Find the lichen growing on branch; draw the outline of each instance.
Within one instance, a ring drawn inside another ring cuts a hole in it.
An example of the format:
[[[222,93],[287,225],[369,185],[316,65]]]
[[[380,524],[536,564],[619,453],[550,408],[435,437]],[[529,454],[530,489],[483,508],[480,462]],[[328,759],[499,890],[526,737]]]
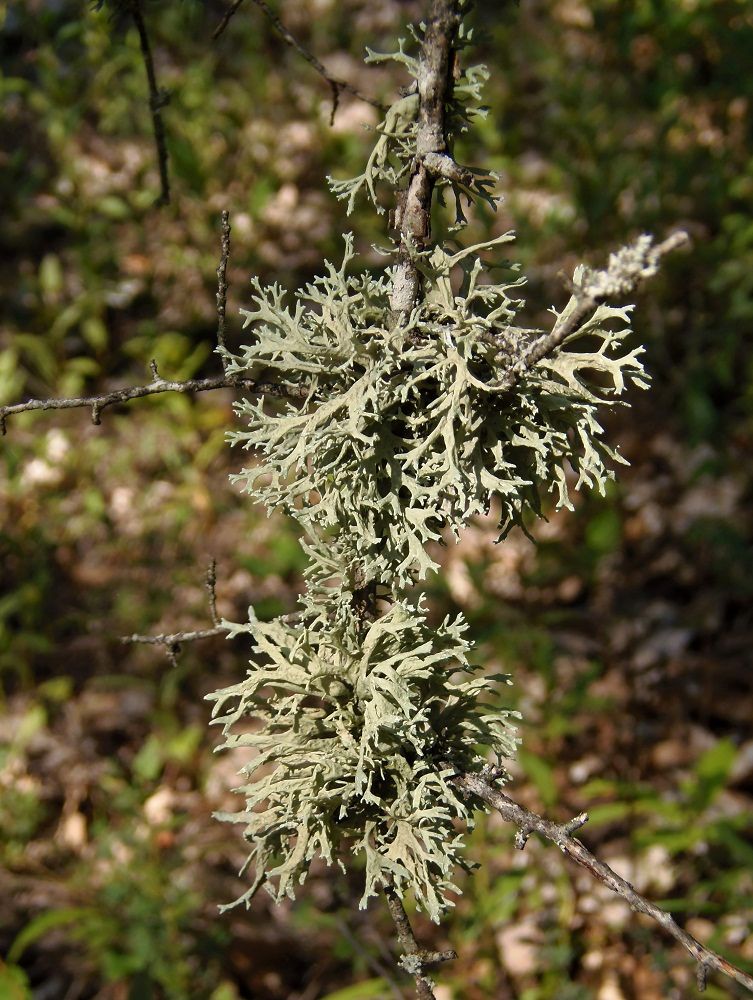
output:
[[[457,200],[496,202],[488,187],[489,173],[459,167],[450,156],[452,135],[467,128],[480,107],[483,66],[461,73],[440,115],[447,136],[428,149],[420,125],[422,64],[402,41],[394,58],[414,76],[414,83],[386,115],[363,176],[331,185],[350,205],[363,190],[378,204],[378,189],[424,184],[424,200],[391,248],[392,262],[379,274],[358,268],[352,235],[346,236],[342,264],[325,263],[324,274],[289,298],[281,287],[254,282],[251,307],[244,312],[252,339],[237,355],[223,351],[227,376],[273,378],[290,401],[245,400],[236,407],[244,426],[229,436],[254,456],[235,478],[252,497],[297,519],[310,561],[300,623],[250,621],[231,630],[250,632],[256,645],[246,680],[209,696],[228,747],[249,748],[240,788],[247,808],[222,817],[245,825],[253,874],[244,902],[263,886],[277,899],[293,894],[315,856],[337,864],[352,851],[365,857],[363,904],[380,889],[412,894],[435,921],[452,900],[455,865],[463,865],[462,832],[480,801],[461,799],[450,780],[459,773],[479,775],[490,753],[499,763],[514,755],[516,738],[498,681],[470,667],[462,619],[430,627],[424,608],[407,597],[407,589],[436,568],[428,544],[459,533],[471,518],[498,505],[500,538],[540,513],[547,493],[557,506],[571,506],[571,489],[603,489],[619,456],[604,442],[597,409],[617,402],[629,386],[647,386],[639,349],[626,348],[631,307],[605,301],[632,289],[649,264],[650,242],[615,256],[607,272],[576,270],[570,303],[554,313],[552,332],[528,329],[521,319],[523,278],[508,264],[506,280],[492,280],[489,263],[512,234],[459,250],[415,238],[417,214],[429,209],[433,189],[451,186]],[[410,271],[411,308],[396,308],[393,291]],[[463,48],[470,37],[461,26],[456,47]]]
[[[512,755],[515,739],[506,714],[494,707],[495,678],[476,677],[466,658],[465,626],[460,619],[429,627],[422,607],[399,600],[382,616],[364,626],[354,610],[334,627],[253,622],[233,629],[252,633],[256,656],[246,680],[213,695],[215,716],[226,734],[226,747],[248,747],[255,755],[243,770],[246,811],[222,817],[245,824],[256,876],[244,898],[250,897],[262,882],[277,900],[294,894],[294,886],[304,881],[310,861],[317,854],[332,864],[353,852],[366,857],[363,905],[388,881],[402,893],[412,889],[418,902],[436,920],[454,887],[451,873],[462,862],[462,836],[455,828],[455,819],[472,826],[472,810],[447,781],[457,767],[476,772],[485,762],[478,745],[491,748],[499,760]],[[259,727],[236,734],[235,724],[251,717]]]

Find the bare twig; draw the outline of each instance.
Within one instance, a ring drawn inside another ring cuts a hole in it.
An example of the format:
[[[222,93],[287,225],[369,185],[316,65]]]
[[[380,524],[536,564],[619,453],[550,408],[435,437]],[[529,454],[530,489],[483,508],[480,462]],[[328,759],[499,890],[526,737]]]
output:
[[[333,108],[330,121],[333,122],[338,106],[341,92],[348,93],[360,100],[382,111],[387,109],[378,101],[363,94],[346,81],[331,76],[322,63],[297,40],[269,7],[265,0],[252,0],[262,11],[280,36],[288,45],[300,54],[304,60],[318,72],[328,84],[332,93]],[[243,0],[237,0],[229,7],[213,34],[215,41],[223,33],[232,18],[242,4]]]
[[[423,247],[431,237],[431,206],[437,164],[443,164],[446,171],[445,159],[449,159],[445,129],[445,108],[453,88],[452,65],[453,46],[461,18],[457,0],[431,0],[421,52],[418,75],[419,108],[416,141],[416,157],[407,188],[399,202],[395,215],[395,228],[399,230],[399,246],[391,296],[391,308],[396,315],[405,315],[416,305],[420,292],[420,274],[413,258],[412,249]]]
[[[229,220],[229,213],[226,209],[221,212],[221,255],[219,264],[217,268],[218,290],[216,295],[218,323],[217,330],[217,344],[222,350],[225,346],[225,327],[227,296],[228,287],[226,275],[230,252],[230,246],[231,228]],[[227,370],[227,358],[221,353],[221,359],[223,370]]]
[[[242,4],[243,0],[235,0],[226,11],[221,20],[214,31],[212,36],[213,40],[217,40],[224,32],[230,21]]]
[[[120,638],[124,644],[139,644],[160,645],[164,646],[168,658],[173,666],[177,666],[177,658],[184,643],[215,637],[221,635],[227,635],[227,628],[221,625],[217,612],[216,601],[216,561],[212,559],[206,573],[205,584],[208,595],[209,609],[213,627],[206,629],[149,635],[134,634]]]
[[[425,971],[427,966],[457,959],[457,955],[454,951],[436,952],[423,951],[419,946],[399,895],[393,885],[385,885],[384,892],[390,913],[396,928],[399,942],[404,952],[399,962],[400,966],[415,978],[416,986],[416,994],[419,1000],[436,1000],[433,990],[435,984]]]
[[[170,194],[168,164],[168,156],[164,126],[162,118],[162,109],[169,102],[169,94],[159,88],[157,81],[150,41],[141,7],[141,0],[130,0],[129,9],[139,36],[141,51],[147,77],[150,97],[149,104],[152,116],[153,128],[159,168],[161,192],[157,205],[167,205],[170,201]]]
[[[217,625],[212,628],[172,633],[162,633],[154,635],[148,635],[134,634],[122,637],[120,641],[126,644],[138,644],[161,645],[168,647],[177,647],[184,643],[210,638],[221,635],[227,634],[227,628]]]
[[[402,991],[391,970],[383,963],[372,955],[359,939],[350,929],[345,920],[336,917],[336,925],[340,934],[346,939],[355,953],[359,955],[370,969],[387,983],[395,1000],[402,1000]]]
[[[219,618],[217,613],[216,582],[216,561],[213,557],[211,561],[206,574],[205,585],[208,593],[210,616],[214,626],[219,628]]]
[[[101,412],[108,407],[135,399],[166,392],[190,393],[207,391],[224,388],[241,389],[251,393],[267,395],[281,398],[304,399],[309,389],[285,387],[271,382],[257,382],[234,375],[223,375],[208,378],[171,381],[157,377],[149,384],[121,389],[95,396],[51,399],[31,399],[22,403],[0,406],[0,434],[6,434],[6,418],[11,415],[34,410],[59,410],[73,408],[90,408],[94,425],[99,425]]]
[[[208,629],[178,632],[170,634],[161,633],[153,636],[136,634],[122,637],[121,642],[125,644],[146,644],[163,646],[168,659],[173,667],[178,666],[178,657],[181,652],[184,643],[211,638],[227,634],[227,630],[219,626]]]
[[[633,910],[651,917],[686,949],[698,964],[698,979],[699,989],[705,988],[706,976],[711,969],[721,972],[753,992],[753,978],[716,953],[707,948],[677,924],[672,915],[639,894],[631,884],[594,856],[572,833],[587,822],[587,814],[582,814],[566,824],[556,824],[522,807],[499,789],[492,786],[483,776],[475,774],[460,774],[452,780],[462,792],[475,796],[489,804],[507,820],[517,827],[515,846],[522,851],[530,834],[535,832],[558,846],[560,850],[608,888],[623,898]]]
[[[688,244],[690,237],[683,231],[677,231],[658,245],[653,245],[650,237],[642,237],[634,244],[611,256],[607,269],[589,272],[581,285],[572,288],[572,297],[570,305],[558,318],[551,332],[539,338],[527,347],[505,374],[498,385],[501,392],[512,387],[522,375],[545,357],[549,355],[588,320],[599,305],[610,299],[629,294],[645,279],[655,274],[663,257],[677,248]]]

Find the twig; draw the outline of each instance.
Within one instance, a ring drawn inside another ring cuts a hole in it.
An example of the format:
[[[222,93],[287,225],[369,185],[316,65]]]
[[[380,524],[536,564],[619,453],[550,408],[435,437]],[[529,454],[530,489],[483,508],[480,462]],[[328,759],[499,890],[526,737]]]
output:
[[[209,609],[213,627],[208,629],[185,631],[167,634],[148,635],[134,634],[120,638],[123,644],[139,644],[160,645],[164,646],[169,660],[173,666],[177,666],[177,658],[184,643],[210,638],[221,635],[226,635],[228,630],[220,624],[216,604],[216,560],[212,559],[206,573],[205,586],[208,593]]]
[[[572,833],[587,822],[587,814],[582,814],[566,824],[556,824],[522,807],[503,792],[489,784],[482,776],[475,774],[460,774],[452,780],[460,790],[480,798],[499,812],[503,818],[517,826],[515,846],[522,851],[530,834],[535,832],[558,846],[560,850],[612,891],[621,896],[633,910],[651,917],[686,949],[698,964],[698,989],[705,988],[706,975],[710,969],[717,970],[753,992],[753,978],[716,953],[707,948],[679,926],[671,915],[639,894],[634,887],[591,853]]]
[[[230,21],[242,4],[243,0],[234,0],[234,2],[226,11],[221,20],[215,29],[212,35],[213,40],[216,40],[220,37],[227,27]]]
[[[229,213],[226,209],[221,212],[221,255],[219,264],[217,268],[218,290],[216,295],[218,323],[217,330],[217,344],[220,349],[225,349],[225,328],[227,293],[228,289],[226,275],[230,252],[230,246],[231,228],[229,220]],[[222,351],[220,355],[223,371],[227,370],[227,359]]]
[[[283,40],[292,48],[323,77],[331,89],[333,104],[330,123],[334,121],[339,102],[340,92],[348,93],[383,112],[387,109],[378,101],[363,94],[352,85],[345,81],[330,75],[322,63],[297,40],[269,7],[264,0],[252,0],[262,11]],[[228,9],[212,35],[215,40],[223,33],[230,21],[241,5],[244,0],[236,0]]]
[[[138,33],[142,56],[147,76],[150,97],[149,104],[151,112],[161,185],[161,192],[157,205],[167,205],[170,201],[170,193],[168,167],[168,156],[164,126],[162,118],[162,109],[169,101],[169,94],[158,87],[152,52],[146,25],[141,8],[141,0],[130,0],[129,9]]]
[[[219,376],[181,381],[170,381],[157,377],[149,384],[116,390],[100,395],[40,400],[32,399],[22,403],[0,406],[0,434],[6,434],[6,418],[15,414],[35,410],[59,410],[73,408],[91,408],[92,422],[99,425],[101,412],[108,407],[135,399],[166,392],[189,393],[207,391],[224,388],[243,389],[249,392],[282,398],[303,399],[309,393],[307,388],[292,388],[269,382],[256,382],[239,376],[223,374]]]
[[[188,642],[210,638],[227,633],[227,629],[218,625],[207,629],[169,633],[162,633],[155,635],[148,635],[134,634],[122,637],[121,642],[125,644],[143,644],[173,646]]]
[[[416,983],[416,994],[419,1000],[437,1000],[433,991],[435,983],[425,972],[426,966],[456,959],[457,955],[455,951],[429,952],[422,950],[419,946],[400,897],[393,885],[387,884],[384,889],[389,910],[396,928],[399,942],[404,952],[398,964],[414,978]]]
[[[355,953],[359,955],[370,969],[378,976],[384,979],[396,1000],[402,1000],[402,992],[390,969],[385,966],[380,960],[374,957],[351,930],[343,919],[336,917],[336,925],[340,934],[346,939]]]
[[[216,561],[213,557],[211,561],[206,574],[205,585],[208,593],[210,616],[214,626],[219,628],[219,618],[217,613],[216,594]]]
[[[396,316],[408,314],[419,298],[421,283],[420,274],[413,258],[413,249],[422,247],[428,242],[431,232],[431,206],[436,174],[429,164],[443,163],[448,158],[445,128],[445,108],[453,88],[452,65],[453,46],[461,18],[457,0],[431,0],[421,52],[418,74],[419,107],[416,140],[416,157],[406,190],[399,200],[395,216],[395,228],[399,230],[399,246],[391,296],[391,307]]]
[[[499,390],[504,391],[512,387],[522,375],[545,357],[549,355],[583,324],[599,305],[610,299],[629,294],[645,279],[655,274],[663,257],[674,250],[689,243],[689,236],[683,231],[677,231],[658,245],[653,245],[651,237],[642,236],[633,244],[610,256],[607,269],[588,272],[580,285],[572,288],[571,306],[561,314],[550,333],[539,338],[526,348],[500,381]]]
[[[163,646],[172,666],[177,666],[177,659],[183,644],[227,634],[227,629],[219,625],[208,629],[179,632],[169,634],[145,635],[135,634],[121,637],[122,644],[140,644],[159,645]]]

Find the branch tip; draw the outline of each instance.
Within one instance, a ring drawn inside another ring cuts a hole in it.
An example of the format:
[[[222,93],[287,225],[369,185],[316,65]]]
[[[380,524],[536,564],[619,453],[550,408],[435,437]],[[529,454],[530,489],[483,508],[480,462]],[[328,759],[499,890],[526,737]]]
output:
[[[304,60],[311,65],[328,84],[332,90],[333,106],[329,124],[333,124],[339,101],[340,92],[346,92],[383,112],[387,110],[380,102],[363,94],[352,85],[345,81],[331,76],[322,63],[299,42],[270,8],[264,0],[251,0],[262,11],[274,29],[281,37],[285,43],[299,53]],[[243,0],[235,0],[222,19],[213,33],[212,38],[216,41],[227,27],[230,21],[242,4]]]
[[[514,838],[514,845],[517,850],[523,851],[525,848],[532,831],[530,828],[524,827],[520,827],[516,832]]]
[[[215,627],[219,627],[219,620],[217,612],[216,597],[216,560],[212,558],[206,574],[205,584],[209,597],[209,603],[210,615],[212,622]]]
[[[228,362],[224,352],[225,344],[225,330],[227,295],[228,289],[226,274],[231,248],[231,230],[229,213],[226,208],[221,214],[221,248],[220,260],[216,271],[218,280],[218,289],[216,295],[216,308],[218,321],[216,338],[221,360],[223,371],[227,371]]]
[[[567,835],[571,836],[588,822],[589,816],[587,812],[582,812],[565,824],[563,828]]]

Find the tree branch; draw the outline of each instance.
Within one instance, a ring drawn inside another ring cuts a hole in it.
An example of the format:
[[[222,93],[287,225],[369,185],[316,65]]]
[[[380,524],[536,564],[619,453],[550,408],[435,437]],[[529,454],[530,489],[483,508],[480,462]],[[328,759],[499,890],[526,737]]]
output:
[[[416,984],[416,994],[419,1000],[437,1000],[433,991],[435,983],[425,972],[426,966],[456,959],[457,955],[455,951],[435,952],[428,952],[421,949],[416,939],[407,914],[403,906],[400,896],[392,885],[385,885],[384,892],[390,913],[396,928],[399,942],[404,952],[398,963],[403,969],[414,977]]]
[[[220,622],[217,611],[216,584],[216,560],[212,558],[205,577],[205,587],[208,594],[210,616],[214,626],[219,627]]]
[[[184,643],[205,639],[227,634],[227,630],[219,625],[211,628],[199,630],[178,632],[169,634],[161,633],[153,636],[136,634],[122,637],[121,642],[125,644],[139,644],[160,645],[164,647],[167,656],[172,666],[177,666],[179,654]]]
[[[225,329],[227,294],[228,289],[226,275],[230,252],[230,244],[231,228],[229,220],[229,213],[226,209],[221,212],[221,255],[219,264],[217,268],[218,290],[216,295],[218,323],[217,330],[217,344],[221,351],[220,355],[223,371],[227,372],[227,359],[222,350],[225,346]]]
[[[149,104],[151,112],[161,185],[161,194],[157,201],[157,205],[167,205],[170,201],[170,193],[168,167],[168,156],[164,124],[162,118],[162,108],[169,102],[169,95],[158,86],[149,37],[141,8],[141,0],[130,0],[129,9],[139,36],[140,45],[148,82],[150,99]]]
[[[650,236],[642,236],[633,244],[611,255],[606,270],[586,271],[579,284],[573,287],[571,301],[558,318],[551,332],[539,338],[526,348],[500,381],[499,391],[509,390],[524,373],[556,349],[588,319],[599,305],[611,299],[630,294],[643,280],[656,274],[663,257],[674,250],[689,243],[689,236],[683,231],[677,231],[660,244],[654,245]]]
[[[413,249],[425,246],[431,235],[431,208],[437,165],[448,159],[445,126],[445,108],[453,90],[452,65],[453,45],[461,19],[458,0],[431,0],[421,52],[418,75],[419,104],[415,162],[404,195],[399,201],[395,217],[395,227],[400,231],[399,244],[390,305],[396,315],[405,315],[415,306],[420,292],[420,275],[413,258]]]
[[[0,406],[0,434],[6,434],[6,420],[8,416],[34,410],[60,410],[72,408],[90,408],[94,425],[99,425],[101,412],[108,407],[135,399],[167,392],[189,393],[206,391],[224,388],[241,389],[256,394],[262,394],[280,398],[304,399],[308,392],[307,387],[293,388],[270,382],[258,382],[235,375],[226,375],[177,381],[164,380],[156,372],[156,366],[152,363],[153,380],[150,384],[120,389],[99,395],[53,399],[31,399],[21,403]]]
[[[227,623],[223,624],[218,615],[216,589],[216,560],[212,558],[205,576],[205,586],[208,596],[209,611],[212,624],[212,628],[182,631],[171,633],[160,633],[153,635],[135,633],[129,636],[122,636],[120,641],[125,644],[164,645],[168,658],[173,666],[177,665],[177,658],[181,650],[181,646],[186,643],[215,637],[220,635],[227,636],[229,631]],[[296,621],[300,618],[302,612],[294,612],[288,615],[280,616],[278,620],[286,623]]]
[[[452,95],[453,81],[451,72],[453,47],[461,19],[458,0],[430,0],[419,63],[417,82],[419,101],[415,159],[406,190],[399,198],[395,216],[395,227],[399,232],[399,245],[391,295],[391,308],[396,317],[404,316],[416,305],[421,293],[420,275],[413,259],[413,248],[425,246],[431,235],[431,209],[435,178],[446,167],[447,141],[445,127],[445,107]],[[420,949],[399,895],[394,886],[389,884],[383,889],[403,953],[400,966],[414,977],[418,1000],[435,1000],[434,983],[426,973],[427,965],[456,958],[456,952],[428,953]],[[375,590],[368,597],[372,608],[375,602]]]
[[[698,983],[700,991],[704,989],[708,970],[716,970],[736,981],[753,993],[753,978],[716,953],[707,948],[679,926],[671,915],[639,894],[631,884],[598,859],[572,834],[587,822],[587,814],[582,814],[566,824],[556,824],[521,806],[478,774],[459,774],[452,782],[464,793],[475,796],[484,801],[517,827],[515,846],[522,851],[530,834],[535,832],[558,846],[560,850],[608,888],[623,898],[633,910],[651,917],[686,949],[698,964]]]
[[[334,121],[339,102],[340,92],[348,93],[383,112],[387,109],[378,101],[363,94],[346,81],[331,76],[322,63],[297,40],[269,7],[264,0],[251,0],[265,15],[285,43],[299,53],[305,61],[315,69],[330,86],[333,104],[330,123]],[[236,0],[228,9],[212,35],[215,40],[224,32],[230,21],[241,5],[244,0]]]

